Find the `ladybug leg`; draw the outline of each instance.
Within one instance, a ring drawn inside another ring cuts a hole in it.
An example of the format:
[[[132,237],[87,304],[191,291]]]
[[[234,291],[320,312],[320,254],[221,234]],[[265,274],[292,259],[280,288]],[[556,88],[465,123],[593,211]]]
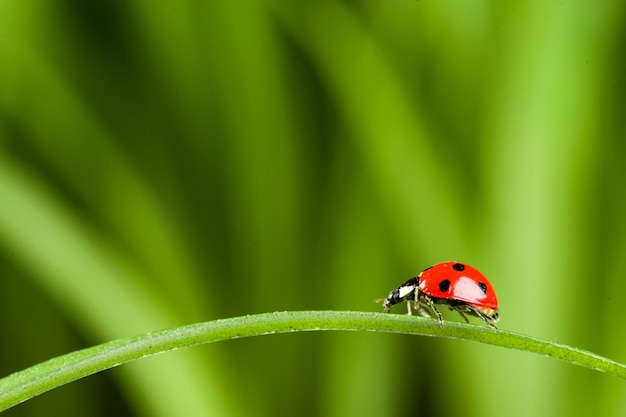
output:
[[[497,326],[493,323],[492,318],[483,314],[482,313],[481,317],[489,326],[496,330],[497,330]]]
[[[424,299],[427,304],[437,316],[440,326],[443,327],[443,319],[442,315],[435,305],[431,297],[425,295]]]
[[[431,313],[425,308],[420,304],[425,303],[424,298],[424,296],[419,294],[416,291],[416,298],[414,302],[414,308],[420,316],[428,318],[432,318],[433,317]]]
[[[471,313],[481,318],[491,327],[496,330],[497,330],[497,328],[493,321],[494,321],[494,318],[489,316],[479,309],[472,306],[468,306]],[[497,313],[496,315],[496,321],[497,319]]]
[[[420,306],[418,310],[417,310],[419,315],[426,318],[431,318],[433,317],[431,313],[426,309]]]
[[[494,324],[491,318],[483,314],[479,316],[492,328],[496,330],[497,330],[497,326]]]
[[[412,301],[410,300],[407,301],[408,314],[412,316],[412,309],[414,309],[420,314],[421,314],[420,309],[421,311],[420,302],[420,293],[419,289],[415,288],[414,291],[414,298]],[[411,303],[413,304],[411,308]]]
[[[443,327],[443,323],[444,323],[442,315],[438,309],[433,304],[431,307],[437,316],[440,326],[441,327]]]

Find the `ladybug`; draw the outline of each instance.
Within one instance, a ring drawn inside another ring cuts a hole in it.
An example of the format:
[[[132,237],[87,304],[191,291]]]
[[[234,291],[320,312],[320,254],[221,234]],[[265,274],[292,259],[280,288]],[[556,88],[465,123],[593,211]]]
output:
[[[413,302],[413,308],[425,316],[432,317],[429,312],[419,305],[424,303],[435,313],[441,326],[443,326],[443,317],[435,305],[440,304],[446,305],[449,309],[458,311],[465,321],[469,322],[464,313],[482,318],[491,328],[498,329],[495,325],[499,318],[498,311],[498,301],[494,288],[484,275],[469,265],[457,262],[443,262],[425,269],[418,275],[410,279],[389,294],[383,301],[384,313],[388,313],[392,305],[407,300],[408,314],[412,315],[411,304]]]

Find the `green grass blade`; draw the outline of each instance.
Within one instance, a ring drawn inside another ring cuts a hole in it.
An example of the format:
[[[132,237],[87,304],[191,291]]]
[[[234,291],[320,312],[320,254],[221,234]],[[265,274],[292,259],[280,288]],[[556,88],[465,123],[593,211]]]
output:
[[[373,331],[442,337],[468,340],[555,357],[564,361],[626,379],[626,366],[595,354],[567,346],[501,330],[494,330],[489,327],[450,322],[441,327],[436,320],[405,315],[341,311],[298,311],[259,314],[199,323],[129,338],[120,339],[58,357],[5,377],[0,382],[0,411],[4,410],[54,388],[98,372],[144,357],[184,347],[246,337],[278,333],[330,330],[363,331]]]

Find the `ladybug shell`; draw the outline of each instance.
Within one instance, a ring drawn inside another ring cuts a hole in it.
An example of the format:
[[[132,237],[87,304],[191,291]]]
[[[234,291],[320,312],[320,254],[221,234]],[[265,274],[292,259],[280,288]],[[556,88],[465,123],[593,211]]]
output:
[[[424,270],[419,276],[418,288],[423,294],[436,298],[450,300],[458,300],[479,307],[483,307],[498,310],[498,301],[494,288],[485,276],[474,268],[468,265],[456,262],[445,262],[433,266]]]

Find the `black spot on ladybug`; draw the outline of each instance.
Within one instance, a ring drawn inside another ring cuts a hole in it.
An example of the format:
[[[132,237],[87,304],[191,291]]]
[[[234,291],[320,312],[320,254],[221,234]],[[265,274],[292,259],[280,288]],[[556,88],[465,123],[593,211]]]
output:
[[[449,289],[450,285],[450,281],[448,280],[443,280],[439,282],[439,290],[442,292],[447,292]]]
[[[487,285],[483,282],[479,282],[478,285],[480,289],[483,293],[484,294],[486,294],[487,290]]]
[[[460,263],[456,263],[452,265],[452,266],[455,271],[460,272],[464,271],[465,267],[465,265]]]

